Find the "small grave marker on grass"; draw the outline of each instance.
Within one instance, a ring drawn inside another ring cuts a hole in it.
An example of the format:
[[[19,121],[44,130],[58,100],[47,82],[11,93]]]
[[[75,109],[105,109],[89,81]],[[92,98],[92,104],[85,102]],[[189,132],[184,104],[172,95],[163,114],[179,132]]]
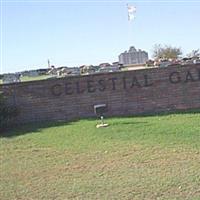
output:
[[[98,118],[99,116],[101,120],[101,123],[96,125],[97,128],[106,127],[109,125],[106,123],[104,123],[104,116],[103,115],[107,112],[107,108],[106,104],[96,104],[98,105],[94,105],[94,111]]]

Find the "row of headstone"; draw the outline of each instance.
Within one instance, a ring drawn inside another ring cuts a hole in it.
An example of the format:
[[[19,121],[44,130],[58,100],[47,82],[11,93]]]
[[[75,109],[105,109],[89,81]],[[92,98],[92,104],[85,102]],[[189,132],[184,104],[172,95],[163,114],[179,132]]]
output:
[[[21,78],[20,80],[21,75],[19,74],[6,74],[4,75],[2,80],[4,84],[11,83],[21,82]]]

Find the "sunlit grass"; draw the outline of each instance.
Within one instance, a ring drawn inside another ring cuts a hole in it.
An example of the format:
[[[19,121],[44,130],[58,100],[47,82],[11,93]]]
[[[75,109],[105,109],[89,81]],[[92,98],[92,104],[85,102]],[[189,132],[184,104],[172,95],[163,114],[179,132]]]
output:
[[[105,120],[110,125],[107,128],[97,129],[96,126],[97,121],[93,119],[83,120],[67,123],[52,123],[29,125],[24,126],[11,131],[2,133],[0,148],[1,161],[0,188],[0,199],[200,199],[200,193],[199,187],[200,179],[200,112],[194,113],[176,114],[142,117],[112,118]]]
[[[43,80],[49,78],[53,77],[50,75],[41,75],[39,76],[31,77],[25,76],[21,77],[21,80],[22,82],[31,81]]]

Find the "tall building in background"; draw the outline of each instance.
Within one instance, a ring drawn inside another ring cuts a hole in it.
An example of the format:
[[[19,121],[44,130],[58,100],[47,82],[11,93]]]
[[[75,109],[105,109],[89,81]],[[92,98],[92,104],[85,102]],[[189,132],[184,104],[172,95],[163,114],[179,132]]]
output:
[[[125,52],[120,54],[119,57],[119,63],[124,65],[135,64],[144,64],[148,59],[148,53],[140,49],[137,50],[134,46],[131,46],[129,50],[130,51],[125,51]]]

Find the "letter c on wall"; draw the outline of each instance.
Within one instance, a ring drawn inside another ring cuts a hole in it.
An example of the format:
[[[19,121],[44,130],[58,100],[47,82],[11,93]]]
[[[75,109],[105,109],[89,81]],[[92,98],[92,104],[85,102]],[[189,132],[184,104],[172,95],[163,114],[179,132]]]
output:
[[[172,72],[169,77],[170,84],[171,83],[176,84],[181,82],[181,80],[180,73],[178,72]]]
[[[51,88],[51,93],[55,96],[60,96],[62,93],[62,88],[60,84],[55,84],[57,85],[53,85]]]

